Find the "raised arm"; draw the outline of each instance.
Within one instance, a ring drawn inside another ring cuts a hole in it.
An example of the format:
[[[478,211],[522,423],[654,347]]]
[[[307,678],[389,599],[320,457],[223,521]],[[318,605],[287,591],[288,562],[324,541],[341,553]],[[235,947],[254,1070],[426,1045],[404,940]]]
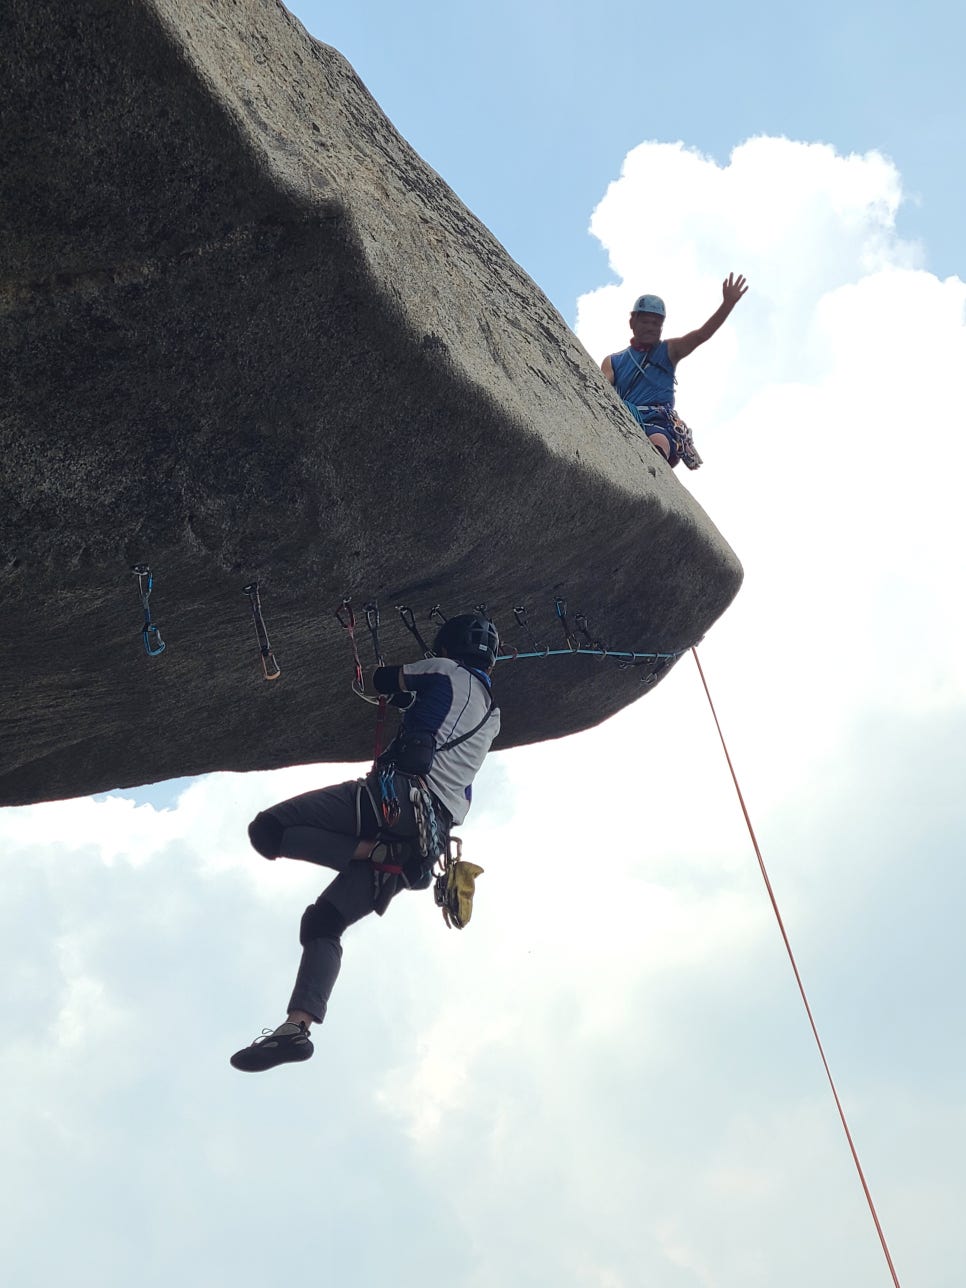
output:
[[[668,355],[672,363],[676,364],[682,359],[690,354],[700,345],[707,341],[722,325],[738,302],[747,291],[748,287],[743,276],[730,273],[722,285],[723,302],[702,326],[680,338],[675,338],[668,341]]]

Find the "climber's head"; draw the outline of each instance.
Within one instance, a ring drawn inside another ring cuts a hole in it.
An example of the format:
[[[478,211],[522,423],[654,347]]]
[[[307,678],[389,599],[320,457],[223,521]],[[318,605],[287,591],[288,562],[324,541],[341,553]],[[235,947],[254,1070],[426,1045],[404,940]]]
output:
[[[666,314],[664,302],[660,297],[652,294],[645,294],[638,297],[634,304],[630,317],[630,327],[634,340],[643,345],[651,345],[659,342]]]
[[[480,614],[465,614],[448,619],[438,632],[433,643],[433,652],[438,655],[442,654],[458,662],[487,671],[494,665],[499,649],[499,637],[493,622]]]

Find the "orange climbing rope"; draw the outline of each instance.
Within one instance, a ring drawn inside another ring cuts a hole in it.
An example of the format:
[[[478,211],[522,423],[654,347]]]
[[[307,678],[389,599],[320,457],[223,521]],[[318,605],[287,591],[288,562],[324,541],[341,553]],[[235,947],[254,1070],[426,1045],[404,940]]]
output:
[[[786,949],[835,1102],[845,1134],[895,1288],[901,1288],[900,1283],[876,1209],[830,1069],[786,930],[728,749],[696,648],[691,648],[712,714],[764,882]]]

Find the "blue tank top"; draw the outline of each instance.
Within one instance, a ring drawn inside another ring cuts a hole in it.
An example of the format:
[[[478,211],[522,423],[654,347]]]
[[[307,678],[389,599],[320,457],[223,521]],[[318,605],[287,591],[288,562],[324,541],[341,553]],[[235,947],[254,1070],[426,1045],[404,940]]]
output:
[[[645,353],[629,348],[610,356],[615,378],[615,390],[624,401],[635,407],[658,405],[673,407],[675,382],[674,367],[669,357],[667,341],[662,341]]]

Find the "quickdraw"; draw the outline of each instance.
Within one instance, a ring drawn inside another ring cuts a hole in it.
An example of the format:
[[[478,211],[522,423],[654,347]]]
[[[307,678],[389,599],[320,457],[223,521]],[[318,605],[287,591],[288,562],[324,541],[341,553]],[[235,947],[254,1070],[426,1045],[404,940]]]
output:
[[[148,656],[158,656],[164,651],[166,646],[161,636],[159,627],[152,622],[149,601],[153,586],[153,576],[148,564],[140,563],[132,566],[131,571],[138,579],[138,592],[143,610],[144,618],[142,630],[142,639],[145,651]]]
[[[380,611],[376,601],[370,601],[365,605],[366,623],[371,637],[376,667],[382,668],[385,664],[379,639]],[[377,701],[377,715],[374,744],[374,760],[378,761],[383,748],[388,699],[385,694],[379,694]],[[399,809],[393,787],[391,799],[383,795],[383,814],[390,826],[398,821]]]
[[[381,667],[385,665],[379,640],[380,613],[377,601],[369,601],[365,606],[366,622],[372,641],[376,666]]]
[[[576,613],[574,619],[576,627],[585,638],[592,651],[602,658],[608,656],[608,651],[606,647],[599,639],[592,637],[588,629],[588,624],[586,616],[582,613]]]
[[[425,859],[429,859],[431,867],[443,852],[444,846],[440,831],[438,817],[432,795],[422,779],[416,779],[411,785],[409,794],[417,824],[420,855]]]
[[[346,596],[339,607],[335,611],[335,615],[340,624],[347,632],[354,659],[354,678],[352,684],[353,690],[362,697],[364,693],[364,673],[355,637],[355,618],[350,599]]]
[[[579,652],[579,646],[570,629],[567,619],[567,605],[565,600],[561,597],[555,596],[554,603],[555,611],[563,629],[565,639],[571,652]]]
[[[380,805],[382,816],[388,827],[394,827],[399,821],[401,810],[395,784],[396,767],[394,762],[388,761],[378,767],[378,782],[380,797]]]
[[[408,605],[396,605],[396,610],[399,614],[404,626],[416,640],[423,654],[424,658],[429,659],[436,656],[428,645],[417,627],[413,610]]]
[[[535,652],[529,656],[547,656],[551,653],[549,644],[539,645],[529,625],[526,607],[521,605],[513,609],[514,616],[518,624],[525,632]],[[513,656],[520,656],[518,649]]]
[[[260,659],[265,680],[270,681],[277,680],[281,674],[281,669],[272,651],[262,614],[257,581],[253,581],[243,588],[243,593],[249,597],[255,631],[259,646]]]

